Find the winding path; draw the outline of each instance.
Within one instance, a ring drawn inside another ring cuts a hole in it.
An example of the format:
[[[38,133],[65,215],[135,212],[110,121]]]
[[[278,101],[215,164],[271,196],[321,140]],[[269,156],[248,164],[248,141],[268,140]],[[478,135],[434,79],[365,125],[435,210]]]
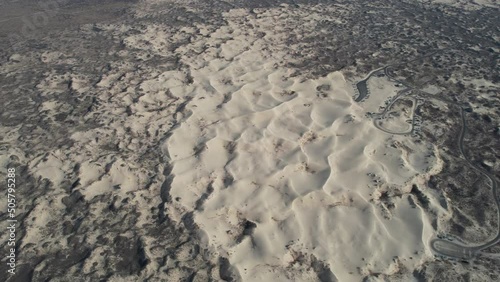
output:
[[[371,76],[383,69],[385,70],[385,66],[381,68],[377,69],[370,72],[364,79],[359,81],[356,83],[356,87],[359,93],[358,97],[356,97],[355,102],[359,102],[369,95],[369,90],[367,86],[367,82]]]
[[[430,245],[431,249],[438,254],[461,259],[470,259],[474,257],[482,250],[490,247],[500,242],[500,200],[498,196],[498,184],[494,176],[481,168],[473,164],[466,156],[464,152],[463,144],[466,128],[466,123],[464,109],[460,107],[461,118],[462,124],[458,144],[460,153],[468,165],[485,176],[490,180],[494,199],[497,205],[497,214],[498,224],[497,233],[495,237],[489,241],[477,246],[467,246],[450,241],[439,238],[431,240]]]
[[[376,115],[373,121],[376,128],[390,134],[401,135],[406,135],[414,133],[415,111],[418,105],[418,101],[414,98],[412,109],[412,121],[410,126],[410,130],[403,132],[395,132],[382,127],[378,122],[380,119],[384,118],[387,112],[399,98],[406,94],[410,95],[415,93],[421,96],[431,99],[439,100],[459,107],[461,116],[461,129],[459,134],[458,143],[460,154],[467,164],[490,180],[494,199],[497,206],[497,215],[498,225],[496,236],[483,244],[475,246],[468,246],[440,238],[435,238],[430,241],[430,247],[432,251],[438,255],[465,260],[471,259],[478,255],[481,251],[494,245],[500,242],[500,200],[498,192],[498,184],[494,176],[480,167],[472,163],[470,159],[465,155],[463,143],[465,134],[467,128],[464,108],[458,103],[440,98],[434,95],[429,94],[391,76],[388,69],[396,65],[389,65],[372,71],[362,80],[355,84],[359,92],[359,96],[354,101],[359,102],[368,97],[368,91],[367,82],[372,75],[383,69],[389,81],[397,82],[405,87],[405,89],[398,91],[397,95],[393,97],[384,110]],[[434,52],[426,56],[434,54]]]

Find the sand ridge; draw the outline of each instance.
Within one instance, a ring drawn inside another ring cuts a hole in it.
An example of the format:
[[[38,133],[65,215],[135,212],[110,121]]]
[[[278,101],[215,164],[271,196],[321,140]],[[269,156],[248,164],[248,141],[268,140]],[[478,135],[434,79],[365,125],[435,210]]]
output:
[[[80,243],[70,235],[78,232],[93,249],[80,251],[88,257],[82,265],[73,264],[65,277],[84,271],[103,277],[113,272],[110,281],[159,278],[177,282],[195,276],[194,281],[222,280],[228,277],[238,281],[357,281],[374,278],[408,281],[436,260],[429,249],[429,240],[452,218],[453,210],[441,203],[443,194],[428,188],[429,178],[442,172],[445,165],[437,146],[400,132],[414,132],[412,120],[418,100],[403,97],[393,104],[386,103],[402,89],[387,77],[374,75],[366,82],[371,96],[356,103],[352,73],[331,72],[313,77],[307,72],[307,64],[293,69],[293,63],[306,61],[309,55],[300,48],[305,42],[289,40],[302,38],[307,30],[316,29],[319,21],[342,23],[333,13],[343,10],[342,4],[329,6],[283,5],[259,9],[232,9],[220,15],[197,21],[195,15],[205,9],[189,8],[192,2],[169,1],[168,9],[184,9],[177,19],[180,23],[170,26],[153,17],[176,14],[166,10],[151,14],[163,1],[141,1],[136,11],[137,23],[83,25],[77,35],[110,40],[118,47],[107,54],[114,59],[100,70],[97,79],[85,72],[48,70],[36,84],[37,95],[43,98],[40,108],[46,121],[64,120],[64,112],[83,115],[68,135],[70,149],[60,149],[37,155],[27,163],[33,176],[46,181],[44,196],[37,199],[25,226],[27,234],[23,239],[22,250],[42,255],[64,251],[80,255],[71,244]],[[42,64],[76,64],[69,51],[37,53]],[[136,269],[126,278],[121,277],[121,257],[132,257],[119,252],[131,247]],[[0,69],[7,73],[26,58],[13,54],[10,63]],[[19,134],[13,129],[3,130],[6,142],[16,142]],[[35,279],[42,277],[48,265],[37,265]],[[388,114],[374,122],[372,113],[384,111]],[[64,228],[51,229],[60,218],[64,219]],[[68,94],[81,109],[60,97]],[[0,156],[2,166],[8,162],[7,157]],[[325,30],[315,30],[319,38]],[[55,217],[37,216],[46,213]]]
[[[244,281],[269,281],[290,275],[300,280],[310,280],[314,275],[295,256],[311,256],[327,263],[339,281],[354,281],[359,277],[374,272],[392,274],[394,266],[414,268],[430,257],[426,245],[432,233],[429,218],[419,209],[412,208],[405,196],[411,189],[411,183],[430,170],[437,159],[431,146],[414,143],[410,140],[386,134],[376,129],[364,113],[380,106],[369,103],[356,104],[353,100],[353,89],[340,73],[336,72],[319,79],[309,80],[294,76],[291,70],[280,67],[274,56],[259,46],[259,39],[241,31],[228,14],[229,27],[220,27],[207,42],[220,40],[219,32],[230,32],[232,39],[220,44],[220,58],[210,58],[210,52],[195,56],[191,54],[185,63],[191,66],[192,84],[190,90],[193,99],[186,107],[190,113],[162,147],[170,157],[174,177],[169,191],[175,206],[166,208],[170,216],[180,220],[183,214],[193,212],[194,220],[203,232],[202,237],[206,244],[227,257],[238,270]],[[385,203],[383,197],[389,193],[401,194],[391,203]],[[380,88],[392,86],[380,79]]]

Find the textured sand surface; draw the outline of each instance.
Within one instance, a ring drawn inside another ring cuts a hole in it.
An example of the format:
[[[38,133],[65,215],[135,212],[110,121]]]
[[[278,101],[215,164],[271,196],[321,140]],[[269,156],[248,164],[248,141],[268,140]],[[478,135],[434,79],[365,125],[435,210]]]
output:
[[[430,236],[429,219],[418,209],[412,209],[404,195],[409,192],[417,174],[421,177],[438,163],[432,147],[389,136],[373,127],[371,120],[364,116],[365,112],[378,108],[385,97],[374,92],[374,99],[362,105],[353,104],[351,87],[340,73],[332,73],[321,79],[303,81],[299,78],[290,77],[290,70],[275,67],[276,63],[271,56],[262,51],[257,42],[233,28],[231,32],[232,39],[219,48],[224,59],[214,60],[204,55],[189,58],[205,66],[190,72],[193,77],[192,91],[195,101],[187,107],[193,112],[175,131],[163,147],[171,159],[174,177],[170,193],[175,200],[175,213],[194,211],[195,222],[199,225],[208,244],[227,254],[232,265],[237,267],[244,280],[253,281],[287,280],[293,277],[299,280],[313,279],[314,275],[298,267],[290,269],[297,257],[313,255],[318,259],[328,262],[334,274],[342,281],[352,279],[358,265],[362,265],[362,274],[373,272],[391,273],[400,267],[414,268],[426,258],[425,245]],[[402,197],[389,207],[379,208],[381,196],[392,186],[397,186]],[[384,96],[396,93],[380,78],[376,86]],[[225,50],[246,50],[237,53]]]
[[[9,53],[0,70],[5,85],[22,85],[11,95],[35,97],[22,102],[34,109],[20,118],[13,113],[1,115],[8,125],[0,127],[2,138],[0,168],[14,162],[20,164],[28,182],[37,183],[22,195],[31,200],[19,203],[19,212],[23,217],[20,265],[26,268],[34,281],[67,281],[76,277],[88,282],[104,278],[108,281],[363,281],[415,281],[424,273],[432,279],[442,266],[465,273],[461,265],[437,260],[428,243],[454,226],[452,219],[460,210],[451,206],[449,197],[439,189],[431,189],[429,182],[449,167],[441,147],[445,142],[437,139],[460,128],[453,105],[439,100],[404,97],[390,105],[389,100],[399,94],[403,86],[380,74],[367,79],[368,97],[358,102],[355,83],[368,73],[350,73],[351,66],[317,75],[307,64],[318,64],[318,55],[306,52],[309,32],[316,42],[331,33],[320,25],[342,25],[350,7],[346,4],[284,4],[258,8],[237,8],[238,1],[216,2],[227,9],[217,15],[197,1],[147,1],[139,1],[129,12],[133,20],[115,23],[81,24],[76,31],[63,31],[64,49],[48,39],[39,50]],[[496,214],[484,214],[482,229],[472,224],[463,232],[467,242],[485,242],[495,230]],[[414,109],[426,103],[447,117],[424,125]],[[495,1],[433,1],[473,9],[477,3],[495,7]],[[474,188],[492,202],[487,181],[475,175]],[[469,82],[483,88],[497,89],[497,85],[486,79],[476,79]],[[418,135],[425,126],[432,129],[437,141],[432,142]],[[423,87],[427,95],[440,95],[444,90],[432,85]],[[30,73],[33,65],[40,69],[33,78],[23,78],[17,73]],[[487,282],[490,274],[479,270],[473,278]],[[477,103],[474,110],[482,114],[494,113]],[[493,94],[481,94],[487,102],[496,99]],[[495,159],[483,162],[488,166],[499,166]],[[484,256],[497,260],[495,249]],[[344,58],[326,47],[322,52]],[[6,203],[2,200],[0,210],[6,210]],[[481,270],[494,268],[482,265]]]

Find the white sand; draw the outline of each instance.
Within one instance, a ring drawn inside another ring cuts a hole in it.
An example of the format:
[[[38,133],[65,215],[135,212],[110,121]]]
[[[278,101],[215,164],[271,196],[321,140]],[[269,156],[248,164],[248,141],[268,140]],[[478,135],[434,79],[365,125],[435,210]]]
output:
[[[363,111],[352,102],[347,84],[340,73],[333,73],[324,79],[302,83],[286,78],[281,88],[274,79],[287,71],[271,68],[272,63],[263,63],[260,70],[236,78],[242,83],[218,91],[233,93],[230,101],[217,110],[212,100],[221,100],[220,94],[206,99],[195,108],[191,117],[176,130],[166,145],[172,157],[174,178],[171,193],[172,197],[179,198],[179,209],[194,210],[195,204],[212,182],[214,190],[201,211],[195,211],[195,220],[206,233],[209,244],[228,256],[246,281],[266,281],[277,279],[281,272],[293,272],[287,259],[290,250],[313,254],[319,259],[327,261],[340,281],[356,280],[357,266],[364,265],[361,272],[388,272],[390,264],[396,256],[408,267],[414,267],[422,258],[431,229],[425,215],[418,209],[411,209],[406,198],[396,199],[390,218],[386,219],[378,206],[369,201],[380,190],[400,189],[418,173],[424,173],[426,166],[423,161],[428,150],[403,139],[399,141],[410,148],[388,148],[390,136],[375,129],[370,120],[363,117]],[[195,84],[209,84],[218,77],[235,76],[230,68],[234,63],[220,72],[210,67],[195,74]],[[235,240],[242,235],[245,220],[255,222],[257,226],[251,238],[246,236],[240,244]],[[315,85],[332,85],[327,98],[321,99],[316,97]],[[381,177],[383,185],[378,187],[372,183],[368,173],[373,173]],[[228,187],[223,184],[228,174],[234,181]],[[355,121],[350,123],[343,122],[348,114],[354,116]],[[278,269],[272,272],[262,272],[261,267]],[[205,147],[201,154],[195,154],[195,148]],[[280,94],[295,90],[295,95]],[[248,83],[253,84],[250,91],[246,90]]]
[[[199,25],[197,29],[185,29],[173,32],[161,25],[143,26],[140,34],[127,34],[130,27],[122,25],[99,26],[122,40],[139,61],[150,55],[167,56],[178,55],[194,81],[188,83],[188,72],[152,70],[147,76],[127,64],[117,65],[94,86],[100,91],[98,111],[104,126],[72,134],[76,153],[63,161],[56,154],[31,165],[39,175],[50,179],[59,193],[69,159],[79,164],[80,191],[87,201],[102,194],[135,195],[130,204],[143,208],[139,225],[152,222],[150,208],[158,205],[160,181],[156,178],[149,190],[142,190],[151,178],[143,159],[136,158],[146,145],[158,142],[174,124],[180,124],[158,150],[173,167],[173,180],[170,192],[173,202],[166,207],[169,217],[179,222],[183,215],[193,211],[195,222],[200,228],[206,247],[227,258],[238,270],[244,281],[315,281],[311,255],[327,264],[339,281],[358,281],[370,273],[381,273],[406,282],[424,261],[433,259],[428,249],[428,241],[434,235],[429,216],[419,205],[412,207],[407,199],[413,183],[423,184],[430,175],[439,173],[442,166],[437,150],[428,144],[414,142],[412,138],[387,134],[377,129],[365,113],[378,111],[386,99],[396,94],[398,89],[384,78],[369,80],[369,87],[373,90],[369,99],[360,104],[354,103],[352,86],[338,71],[314,80],[292,75],[296,71],[281,67],[285,54],[268,43],[281,43],[287,31],[283,25],[276,26],[273,18],[282,16],[286,9],[255,10],[260,14],[256,17],[241,9],[226,14],[227,26]],[[70,80],[77,93],[87,92],[85,76],[45,74],[47,78],[37,86],[44,95],[65,91]],[[190,43],[168,52],[171,41],[192,37]],[[424,190],[435,212],[444,213],[430,191]],[[118,150],[98,156],[91,155],[107,144]],[[144,276],[153,274],[161,266],[153,261],[144,272]],[[46,103],[43,109],[56,112],[64,104]],[[46,54],[46,61],[64,57],[59,54]],[[244,231],[248,220],[257,226],[251,231]],[[50,209],[46,201],[36,209]],[[98,219],[100,207],[94,207],[94,217]],[[98,256],[93,255],[91,262],[102,263]],[[154,164],[160,173],[166,164]],[[173,282],[181,274],[170,273]],[[39,218],[38,226],[44,224],[45,218]],[[310,9],[303,14],[316,16]],[[301,17],[301,11],[297,9],[294,16]],[[176,110],[183,102],[185,110]],[[251,24],[254,29],[246,29],[245,24]],[[131,115],[124,114],[129,106]],[[186,255],[179,250],[179,257]]]
[[[209,54],[187,57],[185,62],[192,65],[193,87],[184,93],[201,99],[188,104],[191,114],[165,143],[164,150],[171,158],[174,177],[170,196],[178,200],[169,210],[172,219],[190,211],[194,212],[196,222],[204,232],[207,244],[229,259],[246,281],[289,281],[290,277],[307,282],[314,276],[308,266],[295,263],[297,257],[312,254],[318,259],[326,262],[340,281],[357,281],[363,275],[375,272],[394,274],[399,267],[413,269],[428,258],[427,243],[432,233],[429,218],[418,208],[411,208],[406,195],[411,189],[411,185],[432,169],[436,161],[433,148],[423,144],[417,144],[405,137],[391,136],[376,129],[370,119],[365,117],[366,111],[377,111],[387,98],[396,94],[397,89],[381,77],[369,82],[382,93],[360,105],[353,102],[351,85],[338,72],[316,80],[304,80],[290,77],[291,70],[280,68],[275,60],[258,45],[259,41],[232,27],[231,39],[222,44],[219,50],[220,59],[210,58]],[[206,42],[213,45],[228,32],[224,26]],[[383,193],[404,195],[392,198],[393,209],[380,199]],[[247,220],[257,224],[251,236],[244,236],[244,225]],[[211,185],[213,191],[201,207],[195,207]],[[172,85],[179,97],[184,94]]]

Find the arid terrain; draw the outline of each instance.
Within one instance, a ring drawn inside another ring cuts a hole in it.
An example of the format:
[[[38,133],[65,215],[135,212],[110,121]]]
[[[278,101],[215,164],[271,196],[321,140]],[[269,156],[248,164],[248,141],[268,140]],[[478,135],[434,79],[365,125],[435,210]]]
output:
[[[0,234],[0,281],[464,281],[497,281],[500,277],[500,74],[498,70],[500,49],[499,6],[496,1],[324,0],[191,1],[165,0],[118,1],[110,0],[0,0],[0,174],[2,181],[0,208],[0,229],[11,231]]]

